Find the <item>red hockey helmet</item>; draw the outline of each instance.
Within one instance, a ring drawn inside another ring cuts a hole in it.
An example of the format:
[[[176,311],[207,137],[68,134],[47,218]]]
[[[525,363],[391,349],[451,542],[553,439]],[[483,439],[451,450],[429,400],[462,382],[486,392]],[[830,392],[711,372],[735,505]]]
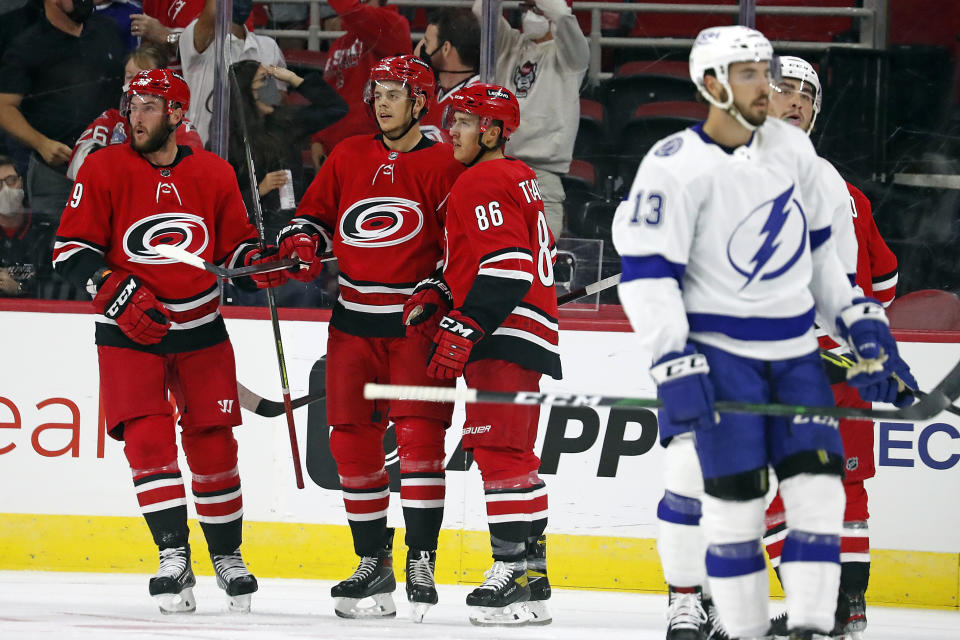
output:
[[[402,55],[384,58],[372,68],[369,78],[364,91],[363,99],[369,106],[373,104],[375,84],[381,81],[392,81],[400,83],[409,89],[411,99],[415,99],[417,95],[423,95],[425,99],[425,110],[435,94],[436,80],[432,68],[418,57],[411,55]]]
[[[167,105],[167,113],[172,113],[175,104],[179,104],[185,112],[189,108],[190,92],[188,85],[181,75],[168,69],[153,69],[140,71],[130,82],[129,87],[126,93],[125,112],[128,108],[130,99],[136,95],[151,95],[159,97],[165,100]]]
[[[478,83],[458,90],[450,98],[444,112],[443,128],[449,130],[453,123],[453,115],[458,112],[479,116],[479,132],[484,133],[496,120],[503,123],[501,137],[506,141],[520,124],[520,113],[519,104],[515,96],[507,89],[498,85]]]

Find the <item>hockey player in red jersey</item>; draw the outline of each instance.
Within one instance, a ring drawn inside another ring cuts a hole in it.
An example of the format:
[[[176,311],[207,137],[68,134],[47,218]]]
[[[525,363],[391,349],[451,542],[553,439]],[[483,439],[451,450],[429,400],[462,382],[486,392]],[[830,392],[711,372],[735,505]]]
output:
[[[867,495],[863,481],[874,476],[874,430],[872,420],[841,419],[839,428],[843,442],[845,462],[844,485],[846,500],[841,547],[841,579],[834,633],[839,637],[860,638],[866,624],[864,595],[869,579],[869,544]],[[841,256],[842,262],[856,268],[856,283],[866,296],[875,298],[886,306],[893,300],[897,276],[897,259],[879,234],[866,196],[850,183],[846,183],[857,247],[837,245],[849,254]],[[819,78],[812,65],[798,57],[781,57],[782,79],[771,94],[770,115],[782,119],[811,134],[822,103],[822,90]],[[853,361],[839,353],[840,345],[827,335],[821,335],[819,340],[837,406],[869,408],[872,404],[864,401],[855,389],[846,383],[846,371]],[[773,567],[778,567],[787,529],[783,503],[778,493],[767,509],[765,543]],[[778,621],[774,631],[784,628]]]
[[[90,124],[77,141],[72,152],[66,174],[71,180],[75,179],[80,167],[86,159],[87,155],[101,148],[114,144],[126,144],[129,138],[127,117],[118,109],[108,109]],[[133,78],[142,70],[166,68],[166,53],[155,45],[145,44],[130,52],[124,66],[124,85],[125,89],[120,101],[122,105],[126,97],[126,89]],[[185,118],[177,130],[177,145],[185,145],[197,150],[203,149],[203,144],[193,125]]]
[[[304,195],[293,221],[279,234],[280,257],[295,255],[313,266],[290,276],[307,282],[318,275],[323,265],[315,257],[330,248],[338,259],[340,288],[328,332],[327,369],[337,374],[327,377],[327,418],[332,427],[329,446],[336,461],[355,550],[361,561],[355,573],[331,589],[340,617],[395,616],[392,558],[393,530],[386,527],[390,483],[384,463],[383,437],[387,424],[387,405],[363,399],[362,384],[373,381],[412,385],[431,384],[424,367],[431,343],[425,331],[405,331],[402,319],[404,302],[413,294],[430,299],[433,304],[450,307],[442,280],[428,278],[441,267],[445,206],[450,187],[464,168],[454,160],[451,146],[430,140],[420,134],[418,123],[436,87],[431,67],[412,55],[384,58],[372,71],[363,95],[382,133],[350,137],[337,146]],[[406,591],[417,621],[438,598],[433,577],[445,495],[444,434],[451,421],[452,406],[434,403],[393,401],[389,405],[389,417],[395,424],[401,471],[401,500],[407,532]],[[360,609],[359,600],[373,596],[376,605]]]
[[[159,243],[176,245],[211,262],[231,267],[262,262],[256,244],[257,234],[247,220],[235,175],[229,165],[212,153],[177,145],[177,132],[189,103],[189,89],[182,78],[166,69],[139,72],[127,91],[130,144],[112,145],[89,157],[81,168],[58,228],[53,260],[57,272],[93,296],[102,403],[109,435],[123,442],[140,508],[159,550],[160,569],[148,586],[164,614],[195,610],[184,482],[179,468],[173,410],[166,396],[171,391],[180,413],[181,441],[190,468],[197,516],[206,539],[219,586],[225,590],[232,610],[248,611],[257,584],[241,557],[242,496],[233,427],[240,424],[233,352],[219,308],[219,286],[215,276],[160,256],[152,248]],[[267,285],[274,276],[261,274],[258,284]]]
[[[463,375],[469,387],[487,390],[538,391],[542,374],[561,378],[558,338],[557,303],[553,273],[556,245],[547,224],[536,174],[522,162],[503,154],[503,146],[521,120],[518,102],[511,92],[496,85],[476,84],[456,91],[446,109],[445,127],[450,129],[456,159],[469,167],[450,191],[445,231],[446,247],[443,275],[452,295],[452,308],[445,313],[410,300],[405,309],[408,323],[426,323],[428,318],[440,318],[427,371],[434,378],[450,381]],[[546,570],[547,491],[538,474],[539,460],[534,452],[540,407],[470,404],[467,408],[461,446],[472,453],[482,475],[494,562],[483,583],[466,597],[471,622],[478,625],[547,624],[551,619],[544,602],[551,596]]]

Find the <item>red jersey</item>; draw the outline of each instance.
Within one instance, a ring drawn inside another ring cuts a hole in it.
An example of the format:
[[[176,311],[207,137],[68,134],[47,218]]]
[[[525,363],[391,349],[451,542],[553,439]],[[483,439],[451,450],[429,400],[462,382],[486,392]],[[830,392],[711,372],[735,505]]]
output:
[[[143,14],[156,18],[164,27],[182,29],[199,16],[204,6],[204,0],[144,0],[142,6]]]
[[[53,260],[55,269],[70,281],[90,291],[89,280],[102,266],[135,274],[167,308],[171,319],[171,329],[159,344],[147,346],[129,340],[111,319],[96,315],[96,342],[100,345],[126,347],[156,353],[172,353],[200,349],[223,341],[228,337],[219,309],[219,285],[215,275],[158,255],[151,249],[156,243],[174,244],[210,262],[233,267],[242,262],[246,253],[257,248],[257,234],[247,217],[233,168],[215,154],[180,146],[174,163],[165,167],[154,166],[128,145],[112,145],[90,156],[81,169],[61,218],[54,247]]]
[[[72,180],[76,178],[79,169],[89,154],[97,149],[110,145],[128,142],[128,119],[117,109],[108,109],[89,125],[77,141],[73,150],[66,175]],[[185,119],[176,131],[177,145],[185,145],[197,150],[203,150],[203,143],[195,128],[189,120]]]
[[[898,277],[898,262],[896,257],[887,245],[880,234],[873,217],[870,201],[858,188],[847,182],[847,188],[850,194],[850,202],[857,245],[857,264],[856,283],[863,291],[866,296],[875,298],[886,307],[893,301]],[[820,335],[819,339],[820,347],[829,350],[840,346],[827,335]]]
[[[481,80],[478,74],[470,77],[448,90],[444,90],[438,85],[436,94],[427,105],[427,112],[419,121],[421,133],[426,136],[439,142],[450,142],[451,139],[447,130],[443,128],[443,116],[446,105],[450,102],[449,98],[458,90],[476,84]]]
[[[341,18],[343,29],[348,33],[333,42],[325,61],[324,80],[342,96],[349,106],[347,115],[334,124],[313,135],[310,141],[322,143],[327,154],[341,141],[350,136],[376,133],[378,128],[363,99],[363,92],[373,66],[385,57],[412,53],[410,29],[408,21],[398,13],[395,7],[382,7],[353,0],[329,0],[329,4]]]
[[[354,335],[372,337],[403,337],[402,308],[418,282],[436,272],[442,263],[443,231],[446,200],[452,185],[464,167],[454,159],[451,146],[423,138],[412,151],[400,152],[389,150],[378,136],[354,136],[338,146],[323,165],[301,200],[293,223],[310,224],[326,238],[338,260],[339,274],[339,297],[333,309],[331,323],[339,330]]]
[[[536,174],[524,163],[513,157],[482,162],[466,171],[456,182],[450,192],[445,230],[446,244],[444,275],[454,299],[454,307],[477,322],[486,334],[471,352],[471,360],[492,359],[505,360],[559,379],[561,371],[558,343],[558,310],[553,271],[556,250],[553,236],[548,227]]]

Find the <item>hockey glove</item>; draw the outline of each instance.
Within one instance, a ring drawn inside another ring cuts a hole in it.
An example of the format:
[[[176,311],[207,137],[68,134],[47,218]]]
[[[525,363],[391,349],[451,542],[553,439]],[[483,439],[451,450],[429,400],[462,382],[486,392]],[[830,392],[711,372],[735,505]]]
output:
[[[462,375],[465,366],[468,360],[473,347],[484,337],[485,333],[475,321],[453,309],[439,321],[439,328],[433,338],[434,346],[427,367],[427,374],[432,377],[442,379],[454,379]]]
[[[106,270],[92,278],[95,284],[99,281],[97,293],[93,300],[94,309],[109,319],[114,320],[125,335],[135,342],[145,345],[151,345],[160,342],[171,327],[166,310],[138,278],[126,272]]]
[[[276,287],[282,285],[288,281],[288,271],[281,269],[279,270],[250,274],[249,277],[256,285],[259,289]],[[257,250],[247,253],[244,259],[244,266],[260,265],[278,262],[280,258],[277,247],[270,245],[261,251]]]
[[[300,260],[303,264],[293,267],[288,270],[290,277],[303,282],[311,282],[322,272],[323,264],[318,258],[318,247],[322,241],[319,234],[313,233],[311,228],[304,225],[290,225],[281,230],[277,240],[279,251],[278,258],[294,257]]]
[[[403,324],[409,328],[406,335],[417,333],[432,338],[437,330],[440,317],[448,312],[454,303],[449,287],[441,277],[431,277],[423,280],[418,284],[410,298],[403,305]]]
[[[707,374],[710,370],[705,356],[696,352],[692,345],[687,345],[683,352],[671,352],[666,354],[651,367],[650,372],[657,385],[657,396],[663,403],[662,410],[673,424],[687,427],[693,430],[709,428],[716,424],[714,405],[714,387]]]
[[[899,393],[900,382],[910,389],[917,389],[917,384],[906,362],[900,358],[895,341],[889,329],[889,324],[882,306],[875,300],[868,298],[856,298],[851,305],[842,310],[837,320],[837,325],[842,337],[847,341],[857,359],[856,364],[848,370],[847,382],[859,390],[864,400],[895,403],[899,406],[906,406],[912,402],[911,396]],[[889,379],[895,375],[900,381]]]

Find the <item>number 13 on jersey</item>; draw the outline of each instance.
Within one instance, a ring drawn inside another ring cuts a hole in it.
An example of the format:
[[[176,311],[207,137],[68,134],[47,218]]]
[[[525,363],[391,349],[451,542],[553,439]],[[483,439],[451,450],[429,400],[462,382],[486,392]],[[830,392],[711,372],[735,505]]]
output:
[[[665,198],[661,193],[654,191],[646,192],[640,189],[633,198],[634,206],[633,214],[630,219],[630,224],[646,224],[650,226],[655,226],[660,224],[662,220],[664,203]]]

